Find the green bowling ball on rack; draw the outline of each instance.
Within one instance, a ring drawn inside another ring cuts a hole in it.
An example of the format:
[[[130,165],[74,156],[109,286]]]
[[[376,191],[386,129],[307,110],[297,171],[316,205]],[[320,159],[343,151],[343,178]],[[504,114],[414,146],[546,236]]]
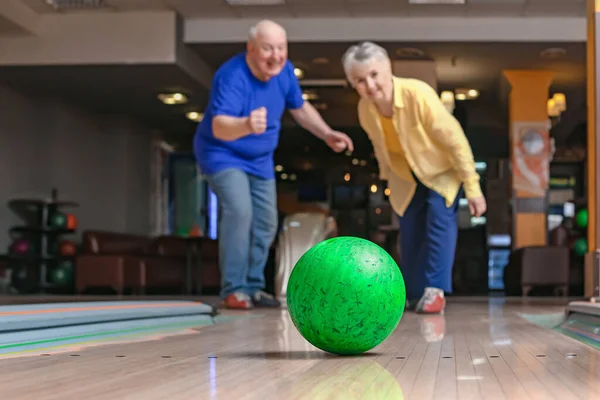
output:
[[[50,275],[50,281],[54,284],[63,285],[72,283],[73,277],[73,263],[69,261],[61,261],[51,270]]]
[[[50,216],[49,223],[49,224],[52,228],[57,229],[62,229],[66,228],[67,224],[67,216],[63,213],[59,212],[55,212]]]
[[[586,228],[588,224],[589,215],[588,214],[588,210],[586,209],[582,209],[576,213],[575,217],[575,221],[577,225],[581,228]]]
[[[584,256],[587,253],[588,249],[588,243],[586,238],[585,237],[581,237],[576,240],[573,244],[573,249],[576,255],[580,256]]]

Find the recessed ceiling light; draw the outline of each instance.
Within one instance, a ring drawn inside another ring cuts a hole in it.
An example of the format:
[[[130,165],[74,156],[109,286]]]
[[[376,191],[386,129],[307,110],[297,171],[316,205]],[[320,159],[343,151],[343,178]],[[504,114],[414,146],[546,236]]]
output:
[[[205,114],[194,111],[190,111],[192,112],[187,112],[186,115],[187,118],[193,121],[198,122],[202,121],[204,115]]]
[[[560,58],[566,56],[567,52],[564,48],[554,47],[550,47],[552,48],[547,48],[541,51],[540,53],[540,57],[546,59],[555,59]]]
[[[467,99],[471,100],[475,99],[479,96],[479,92],[475,89],[457,88],[455,91],[455,99],[458,100],[467,100]]]
[[[188,99],[186,95],[182,93],[163,93],[158,95],[158,97],[163,103],[168,105],[181,104],[187,103]]]
[[[319,96],[318,95],[316,91],[312,90],[305,90],[302,96],[304,100],[317,100]]]
[[[401,57],[409,57],[416,58],[423,57],[427,54],[422,50],[417,48],[412,48],[407,47],[403,48],[400,48],[396,50],[396,54]]]
[[[106,8],[107,6],[104,0],[46,0],[45,3],[57,10],[78,9]]]
[[[302,79],[304,76],[304,71],[300,68],[294,68],[294,73],[295,75],[298,79]]]
[[[323,57],[317,57],[319,58],[314,58],[312,61],[312,63],[317,64],[328,64],[329,62],[329,60],[327,58]]]

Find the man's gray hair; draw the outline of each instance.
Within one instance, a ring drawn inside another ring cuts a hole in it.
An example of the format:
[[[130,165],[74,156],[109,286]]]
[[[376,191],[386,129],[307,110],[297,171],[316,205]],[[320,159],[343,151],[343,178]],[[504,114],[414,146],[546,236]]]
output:
[[[275,29],[279,30],[284,34],[286,34],[285,28],[279,24],[275,22],[270,20],[265,19],[260,21],[250,28],[248,32],[248,41],[255,41],[260,32],[267,29]]]
[[[388,52],[382,47],[372,42],[366,41],[358,44],[354,45],[347,49],[342,58],[342,64],[347,77],[349,77],[350,72],[354,64],[359,63],[367,62],[374,58],[381,60],[389,60]]]
[[[252,41],[256,39],[258,31],[257,26],[255,25],[251,27],[248,32],[248,40]]]

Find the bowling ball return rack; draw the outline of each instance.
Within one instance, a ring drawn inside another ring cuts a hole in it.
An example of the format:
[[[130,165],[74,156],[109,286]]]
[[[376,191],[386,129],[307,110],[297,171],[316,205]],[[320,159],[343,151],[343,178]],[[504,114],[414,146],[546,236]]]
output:
[[[77,220],[74,215],[66,213],[64,209],[79,207],[78,203],[70,201],[62,201],[58,199],[58,191],[54,188],[49,199],[23,198],[12,199],[8,203],[8,207],[23,223],[9,228],[8,232],[11,242],[6,253],[0,256],[0,261],[8,272],[6,285],[10,288],[6,294],[30,294],[35,293],[68,294],[74,292],[74,282],[76,247],[73,242],[63,240],[64,236],[76,233]],[[60,249],[66,242],[73,251],[68,254],[61,254]]]

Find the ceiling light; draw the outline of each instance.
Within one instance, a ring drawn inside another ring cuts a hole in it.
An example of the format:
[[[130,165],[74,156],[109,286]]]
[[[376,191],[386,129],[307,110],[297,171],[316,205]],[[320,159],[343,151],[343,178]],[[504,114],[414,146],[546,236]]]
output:
[[[400,48],[396,50],[396,54],[401,57],[407,57],[416,58],[423,57],[427,54],[422,50],[417,48],[411,48],[405,47],[407,48]]]
[[[163,103],[168,105],[181,104],[187,103],[188,99],[187,96],[181,93],[163,93],[158,95],[158,97]]]
[[[358,165],[359,164],[359,160],[355,158],[352,160],[352,164],[354,165]]]
[[[455,97],[453,92],[451,91],[443,91],[440,96],[440,99],[443,104],[447,110],[451,113],[453,113],[455,106]]]
[[[372,193],[376,193],[378,189],[377,185],[373,184],[372,184],[370,188],[370,189]]]
[[[344,178],[344,179],[346,182],[350,181],[351,177],[350,173],[345,173]]]
[[[552,48],[547,48],[541,51],[540,53],[540,57],[546,59],[555,59],[565,57],[567,52],[564,48],[554,47],[550,47]]]
[[[283,171],[283,166],[279,165],[276,165],[275,167],[275,171],[279,172]]]
[[[556,117],[560,116],[560,110],[557,105],[554,99],[552,98],[547,100],[547,113],[549,117]]]
[[[388,188],[387,187],[384,191],[384,194],[389,197],[391,193],[391,190]]]
[[[566,98],[565,94],[561,93],[555,93],[552,98],[554,101],[556,106],[560,112],[562,112],[566,111]]]
[[[198,122],[202,121],[204,115],[205,114],[194,111],[190,112],[187,112],[186,115],[187,118],[193,121]]]
[[[288,176],[286,173],[282,173],[280,177],[281,177],[282,180],[286,180],[288,177]]]
[[[323,57],[317,57],[312,60],[312,63],[317,64],[328,64],[329,62],[329,60],[327,58]]]
[[[304,76],[304,71],[300,68],[294,68],[294,73],[295,75],[298,79],[302,79]]]
[[[84,9],[103,8],[108,7],[104,0],[46,0],[46,4],[47,4],[57,10],[76,9]]]
[[[479,92],[475,89],[457,88],[455,91],[455,96],[456,100],[467,100],[467,99],[471,100],[475,99],[479,96]]]
[[[319,98],[318,94],[313,90],[306,90],[303,94],[302,96],[304,100],[315,100]]]
[[[295,181],[297,178],[296,174],[291,174],[290,176],[290,180]]]

